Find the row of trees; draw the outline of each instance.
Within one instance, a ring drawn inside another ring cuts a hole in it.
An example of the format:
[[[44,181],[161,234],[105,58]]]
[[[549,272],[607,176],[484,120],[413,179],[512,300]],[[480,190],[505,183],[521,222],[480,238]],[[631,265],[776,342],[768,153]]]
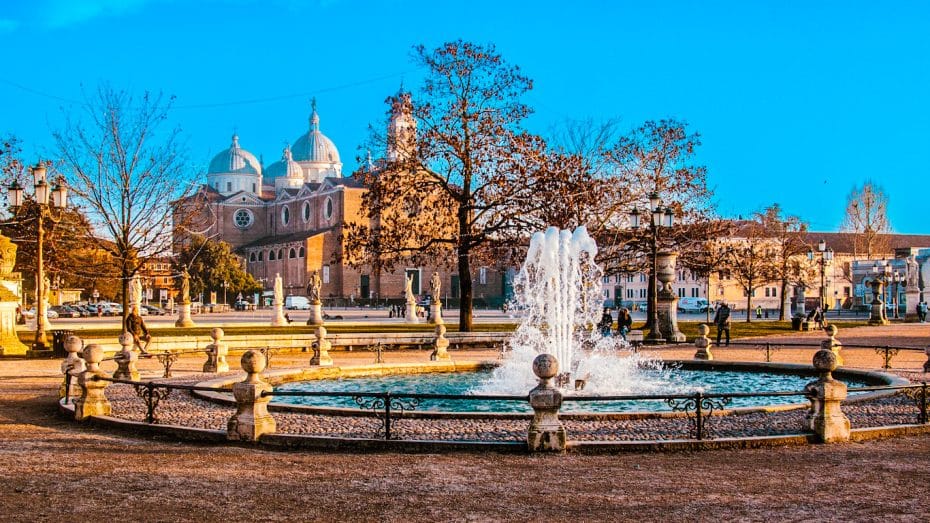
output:
[[[682,265],[701,276],[722,270],[732,273],[751,299],[753,291],[764,283],[779,282],[782,292],[808,275],[795,256],[808,250],[803,238],[807,226],[797,217],[785,217],[778,206],[772,206],[733,230],[734,223],[716,218],[705,167],[694,163],[695,150],[701,145],[699,134],[690,132],[684,122],[671,119],[646,122],[625,135],[618,132],[617,122],[570,122],[547,138],[529,132],[523,124],[533,110],[522,101],[533,84],[518,67],[507,63],[493,47],[456,40],[431,50],[418,45],[413,58],[427,73],[417,97],[404,93],[389,99],[395,120],[398,108],[408,111],[418,132],[396,133],[397,125],[389,125],[387,134],[374,133],[368,149],[380,149],[389,161],[374,169],[365,164],[357,173],[370,188],[363,204],[372,222],[350,226],[344,237],[348,262],[357,266],[372,266],[375,272],[409,264],[444,262],[458,271],[462,304],[459,329],[471,329],[472,265],[486,261],[515,264],[530,233],[551,224],[565,229],[585,225],[601,247],[598,259],[608,275],[648,271],[652,249],[680,251]],[[864,233],[870,254],[886,224],[877,215],[884,215],[884,204],[866,196],[877,191],[869,184],[852,199],[847,228]],[[628,227],[628,214],[635,208],[648,211],[649,196],[658,195],[679,219],[676,225],[656,239]],[[747,240],[741,243],[721,243],[716,240],[738,232]]]

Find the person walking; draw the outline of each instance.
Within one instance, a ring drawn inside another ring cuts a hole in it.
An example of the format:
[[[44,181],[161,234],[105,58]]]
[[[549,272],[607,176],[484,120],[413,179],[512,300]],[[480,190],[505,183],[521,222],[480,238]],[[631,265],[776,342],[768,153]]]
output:
[[[610,334],[613,322],[613,319],[609,308],[605,307],[603,310],[602,317],[598,324],[598,329],[602,336],[610,336]]]
[[[722,303],[716,312],[713,320],[717,331],[717,345],[719,346],[721,342],[721,336],[725,331],[726,337],[726,346],[729,346],[730,340],[730,309],[726,303]]]
[[[632,318],[629,309],[625,308],[621,308],[618,313],[618,322],[617,331],[620,336],[625,341],[627,333],[631,330],[632,326]]]

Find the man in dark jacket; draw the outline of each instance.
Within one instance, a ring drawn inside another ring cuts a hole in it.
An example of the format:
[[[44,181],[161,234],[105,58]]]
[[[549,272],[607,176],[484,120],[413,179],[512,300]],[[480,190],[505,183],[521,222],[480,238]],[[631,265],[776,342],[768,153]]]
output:
[[[726,337],[726,346],[729,346],[730,340],[730,309],[726,303],[722,303],[717,310],[714,317],[714,321],[717,331],[717,344],[719,347],[721,340],[721,336],[725,331]]]

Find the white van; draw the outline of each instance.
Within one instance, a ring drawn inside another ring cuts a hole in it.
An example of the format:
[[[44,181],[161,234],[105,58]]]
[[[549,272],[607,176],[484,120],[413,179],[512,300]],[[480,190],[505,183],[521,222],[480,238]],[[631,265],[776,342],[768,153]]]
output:
[[[681,312],[690,313],[699,313],[707,311],[709,307],[709,304],[706,298],[683,297],[685,298],[679,298],[678,309]]]
[[[308,298],[303,296],[286,296],[285,301],[285,308],[291,310],[310,310],[310,304]]]

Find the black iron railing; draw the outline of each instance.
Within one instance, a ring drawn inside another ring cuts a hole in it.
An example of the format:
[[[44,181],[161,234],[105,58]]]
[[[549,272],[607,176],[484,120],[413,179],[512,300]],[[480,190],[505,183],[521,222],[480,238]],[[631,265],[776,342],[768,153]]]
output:
[[[783,348],[819,348],[821,345],[819,340],[808,342],[788,342],[766,341],[732,341],[729,345],[733,346],[752,347],[758,347],[765,352],[765,361],[770,363],[773,353]],[[892,360],[896,356],[903,351],[911,351],[924,352],[924,348],[909,346],[900,346],[886,345],[841,343],[841,349],[872,349],[878,354],[883,356],[883,369],[890,369]],[[722,347],[716,347],[717,350]]]
[[[232,389],[226,388],[211,387],[177,384],[171,384],[152,381],[137,381],[99,376],[95,376],[94,381],[107,381],[113,383],[131,385],[134,389],[137,395],[145,402],[146,408],[146,415],[145,419],[146,423],[155,424],[159,423],[156,411],[161,401],[167,399],[173,390],[214,392],[231,393]]]

